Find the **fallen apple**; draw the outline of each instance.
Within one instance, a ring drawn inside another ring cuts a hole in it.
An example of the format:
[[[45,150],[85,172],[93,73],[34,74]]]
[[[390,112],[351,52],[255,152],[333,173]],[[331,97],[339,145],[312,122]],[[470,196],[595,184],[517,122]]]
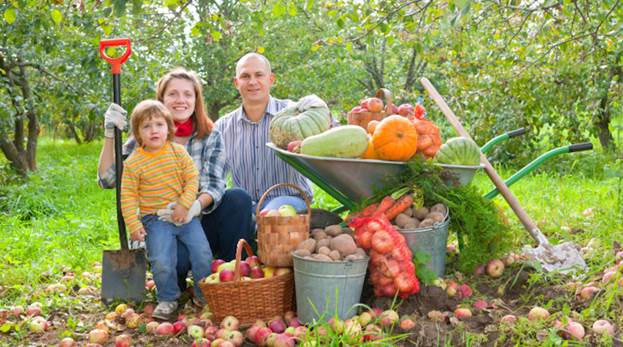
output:
[[[584,338],[585,334],[585,330],[583,326],[579,323],[574,321],[570,321],[567,325],[565,329],[568,334],[571,335],[569,336],[578,340],[582,340]]]
[[[539,320],[543,320],[548,318],[550,314],[549,311],[541,307],[536,306],[529,311],[528,315],[528,319],[532,321]]]
[[[362,326],[367,326],[373,320],[373,316],[369,311],[365,311],[361,313],[358,318],[359,322]]]
[[[457,319],[462,320],[466,320],[472,317],[472,313],[470,309],[468,308],[464,308],[458,307],[460,308],[455,309],[454,314]]]
[[[613,325],[607,320],[600,319],[600,320],[595,321],[592,327],[592,329],[595,333],[599,334],[603,334],[605,333],[612,337],[613,335],[614,337],[615,330]]]
[[[397,312],[393,310],[389,309],[382,312],[379,317],[379,324],[383,327],[390,327],[399,321],[399,316]]]
[[[261,346],[265,346],[269,335],[273,333],[271,329],[267,327],[260,327],[257,331],[255,335],[254,341],[257,345]]]
[[[109,336],[108,332],[101,329],[94,329],[89,332],[89,342],[104,345],[108,340]]]
[[[503,274],[505,266],[503,262],[499,259],[491,259],[487,264],[486,269],[486,273],[491,277],[495,278],[499,277]]]
[[[283,333],[287,327],[285,323],[282,319],[276,317],[268,323],[268,328],[270,328],[272,332],[279,334]]]
[[[449,297],[453,297],[456,296],[458,289],[459,286],[458,285],[455,281],[450,280],[447,284],[446,288],[446,292]]]
[[[160,324],[159,324],[157,328],[155,330],[156,335],[163,336],[170,336],[174,335],[174,325],[168,322],[164,322]]]
[[[399,327],[405,331],[413,329],[415,326],[415,319],[414,317],[410,315],[406,315],[406,316],[401,317]]]
[[[155,321],[151,321],[146,324],[145,329],[147,333],[155,333],[156,331],[156,330],[160,324],[159,322]]]
[[[193,324],[193,325],[188,326],[187,331],[189,336],[196,340],[197,339],[202,338],[204,335],[204,330],[201,326]]]
[[[36,316],[31,318],[29,323],[28,326],[29,330],[34,333],[41,333],[45,331],[49,326],[49,325],[48,321],[44,318],[40,316]]]
[[[155,281],[152,279],[150,279],[146,281],[145,288],[148,290],[153,290],[155,287]]]
[[[132,340],[130,336],[125,334],[122,334],[115,337],[115,347],[130,347],[132,343]]]
[[[42,311],[41,308],[41,304],[37,303],[31,303],[26,309],[26,315],[29,316],[37,316],[41,315]]]
[[[597,287],[593,286],[588,286],[581,289],[578,295],[578,299],[583,302],[585,302],[591,299],[592,299],[595,294],[601,290]]]
[[[331,317],[328,322],[329,325],[333,332],[339,334],[343,333],[344,329],[344,321],[340,319],[337,317]]]
[[[220,327],[225,329],[232,330],[238,330],[240,326],[240,322],[239,321],[236,317],[232,316],[228,316],[224,317],[220,324]]]
[[[209,340],[205,338],[197,338],[199,339],[195,339],[192,344],[191,347],[211,347],[211,344]]]
[[[501,323],[509,325],[512,325],[517,321],[517,317],[516,316],[511,314],[508,314],[504,316],[500,319]]]
[[[75,347],[76,345],[76,343],[74,339],[70,337],[64,337],[59,343],[58,347]]]

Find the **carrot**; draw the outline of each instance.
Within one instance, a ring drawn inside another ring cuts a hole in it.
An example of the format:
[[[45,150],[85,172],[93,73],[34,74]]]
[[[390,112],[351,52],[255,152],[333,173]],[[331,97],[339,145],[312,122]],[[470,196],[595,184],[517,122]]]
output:
[[[377,216],[385,213],[389,208],[395,204],[396,200],[390,196],[389,195],[385,197],[384,197],[380,203],[378,204],[378,208],[374,211],[373,216]]]
[[[389,208],[384,213],[388,220],[392,220],[401,213],[411,206],[413,202],[413,196],[410,194],[406,194],[397,200],[395,204],[394,204]]]
[[[366,216],[370,216],[375,212],[379,205],[379,203],[374,203],[369,205],[357,213],[360,215],[366,217]]]

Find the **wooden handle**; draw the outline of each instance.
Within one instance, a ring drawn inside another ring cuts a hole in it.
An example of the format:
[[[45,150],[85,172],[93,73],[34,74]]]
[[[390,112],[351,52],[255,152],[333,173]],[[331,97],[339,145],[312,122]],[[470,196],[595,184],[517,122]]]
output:
[[[392,114],[392,105],[393,107],[392,95],[390,91],[385,88],[381,88],[376,91],[375,95],[377,98],[384,99],[385,105],[385,110],[386,116],[388,116]]]
[[[236,254],[235,259],[236,261],[235,266],[235,270],[234,281],[239,281],[241,280],[240,271],[240,264],[242,260],[242,248],[244,247],[247,253],[247,256],[253,256],[254,254],[249,244],[244,239],[240,239],[237,244]]]
[[[509,189],[483,153],[480,153],[481,161],[485,165],[485,170],[490,178],[524,226],[534,239],[541,244],[548,244],[548,241],[521,206],[516,198]],[[458,119],[432,84],[427,78],[421,78],[420,81],[431,97],[442,111],[446,118],[460,135],[467,138],[471,138]]]

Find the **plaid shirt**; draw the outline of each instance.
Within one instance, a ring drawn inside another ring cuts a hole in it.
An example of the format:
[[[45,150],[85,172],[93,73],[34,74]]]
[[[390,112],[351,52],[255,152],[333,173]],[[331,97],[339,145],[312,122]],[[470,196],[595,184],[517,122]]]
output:
[[[217,121],[216,126],[222,133],[227,155],[227,165],[226,170],[231,170],[234,185],[246,190],[256,204],[263,193],[275,184],[284,183],[292,183],[304,190],[307,196],[311,200],[313,194],[308,179],[275,155],[274,151],[267,147],[266,143],[270,142],[269,135],[269,124],[275,114],[290,104],[290,100],[281,100],[270,97],[265,114],[259,122],[252,122],[247,118],[242,106]],[[283,186],[270,192],[267,197],[269,200],[277,196],[288,195],[300,195],[297,191]]]
[[[199,194],[204,193],[208,193],[213,199],[213,204],[208,208],[203,210],[204,214],[211,213],[219,204],[226,188],[225,169],[226,159],[221,134],[216,128],[210,134],[201,139],[196,138],[195,135],[191,136],[185,147],[199,171]],[[99,179],[100,186],[104,188],[114,188],[116,178],[114,163]],[[136,147],[136,142],[132,137],[123,145],[123,153],[125,159]]]

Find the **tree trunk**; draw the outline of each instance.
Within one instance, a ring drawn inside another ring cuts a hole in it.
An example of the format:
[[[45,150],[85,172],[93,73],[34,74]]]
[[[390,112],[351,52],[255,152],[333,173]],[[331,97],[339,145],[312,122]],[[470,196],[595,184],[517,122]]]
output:
[[[26,175],[30,168],[26,159],[24,155],[18,151],[13,142],[7,138],[6,134],[2,134],[0,137],[0,147],[5,156],[9,161],[14,169],[21,175]]]
[[[603,148],[608,151],[611,151],[615,149],[614,146],[613,137],[609,127],[611,116],[610,108],[608,104],[608,95],[607,90],[605,94],[600,100],[598,112],[597,119],[595,126],[597,127],[597,134],[602,147]]]
[[[79,134],[78,133],[75,126],[74,127],[73,123],[69,123],[71,124],[67,124],[67,126],[72,136],[76,142],[78,144],[82,144],[82,141]]]

